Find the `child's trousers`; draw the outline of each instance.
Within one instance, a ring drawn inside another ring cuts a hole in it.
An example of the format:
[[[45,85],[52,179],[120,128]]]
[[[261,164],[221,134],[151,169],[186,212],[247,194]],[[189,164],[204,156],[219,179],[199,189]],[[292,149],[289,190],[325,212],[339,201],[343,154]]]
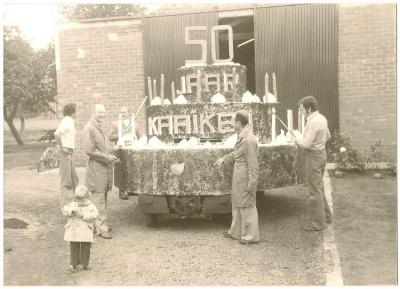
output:
[[[91,242],[70,242],[70,264],[75,267],[79,265],[80,264],[83,266],[88,267],[89,263],[90,255]]]

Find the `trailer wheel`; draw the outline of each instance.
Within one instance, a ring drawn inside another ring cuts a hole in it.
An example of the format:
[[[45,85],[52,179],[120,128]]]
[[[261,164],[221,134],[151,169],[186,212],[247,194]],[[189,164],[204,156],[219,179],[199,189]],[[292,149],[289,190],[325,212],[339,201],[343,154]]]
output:
[[[145,221],[146,226],[149,227],[155,227],[157,223],[158,215],[156,214],[145,213],[144,215]]]

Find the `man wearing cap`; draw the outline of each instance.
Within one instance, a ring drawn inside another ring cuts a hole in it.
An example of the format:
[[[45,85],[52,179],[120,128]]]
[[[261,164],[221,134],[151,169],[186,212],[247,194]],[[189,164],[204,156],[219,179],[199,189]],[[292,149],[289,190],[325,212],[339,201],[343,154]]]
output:
[[[307,231],[319,231],[324,229],[327,223],[332,223],[332,214],[328,205],[324,191],[323,176],[327,159],[325,148],[325,144],[330,138],[330,134],[326,118],[317,111],[317,101],[315,97],[311,96],[306,96],[299,101],[299,113],[304,114],[306,118],[306,123],[303,135],[303,139],[296,138],[295,143],[299,146],[304,149],[305,159],[305,168],[306,182],[308,190],[307,198],[308,198],[308,223],[303,229]]]
[[[129,199],[128,195],[134,195],[135,193],[130,191],[126,192],[128,188],[127,187],[128,170],[127,165],[127,161],[123,152],[122,147],[129,145],[135,140],[141,137],[141,133],[136,126],[134,121],[129,115],[129,111],[126,106],[122,106],[120,110],[121,120],[113,124],[112,131],[110,135],[110,140],[115,142],[117,144],[117,148],[114,153],[118,157],[121,162],[114,163],[114,182],[115,186],[119,189],[119,198],[123,200]]]
[[[95,223],[97,234],[101,237],[108,239],[112,238],[107,221],[107,192],[112,189],[113,162],[118,158],[111,154],[112,149],[106,136],[103,126],[105,115],[105,107],[101,104],[96,104],[95,108],[95,112],[87,124],[84,129],[84,147],[85,153],[89,156],[86,174],[85,182],[88,189],[92,194],[91,200],[98,209],[99,213]]]
[[[232,205],[232,223],[229,231],[223,233],[224,237],[230,238],[238,240],[240,244],[254,244],[259,242],[258,214],[256,206],[256,192],[259,173],[258,154],[258,147],[256,139],[249,126],[249,119],[248,114],[244,111],[239,111],[235,114],[234,121],[234,128],[238,135],[238,139],[233,152],[218,160],[215,164],[220,165],[225,162],[234,162],[234,169],[232,179],[231,197]]]

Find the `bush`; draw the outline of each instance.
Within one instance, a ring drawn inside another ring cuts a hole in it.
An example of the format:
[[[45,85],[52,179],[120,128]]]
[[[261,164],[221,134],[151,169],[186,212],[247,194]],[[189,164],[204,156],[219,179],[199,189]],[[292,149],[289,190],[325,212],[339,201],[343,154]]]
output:
[[[335,131],[330,139],[327,144],[327,148],[328,162],[333,162],[337,163],[339,169],[355,169],[359,171],[365,171],[365,165],[361,156],[356,149],[354,149],[352,145],[351,138],[343,135],[337,131]]]

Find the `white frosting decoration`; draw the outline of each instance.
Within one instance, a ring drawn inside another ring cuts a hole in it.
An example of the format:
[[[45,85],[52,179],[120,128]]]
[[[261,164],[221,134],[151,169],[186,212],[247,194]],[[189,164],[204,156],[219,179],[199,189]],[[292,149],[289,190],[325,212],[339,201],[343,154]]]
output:
[[[154,136],[149,139],[148,144],[149,146],[162,148],[163,147],[167,145],[165,144],[159,139],[155,136]]]
[[[285,144],[287,143],[287,139],[283,130],[281,130],[280,136],[279,134],[276,138],[276,143],[279,144]]]
[[[200,143],[199,142],[198,138],[194,137],[190,137],[188,143],[190,146],[196,146]]]
[[[212,147],[213,146],[211,142],[207,141],[202,145],[205,147]]]
[[[161,105],[161,98],[159,96],[155,96],[152,100],[150,105]]]
[[[257,102],[260,103],[261,101],[259,97],[255,94],[253,96],[253,102]]]
[[[267,98],[267,103],[277,103],[277,98],[273,94],[269,92]]]
[[[186,147],[190,145],[188,141],[185,139],[181,140],[178,144],[178,146],[182,147]]]
[[[214,103],[225,103],[226,101],[225,97],[222,94],[218,93],[216,94],[211,98],[211,102]]]
[[[170,105],[171,103],[169,99],[164,99],[164,105]]]
[[[253,94],[252,94],[248,91],[247,91],[243,94],[242,98],[242,102],[244,103],[248,103],[253,102]]]
[[[237,133],[234,134],[227,138],[225,142],[224,143],[225,145],[230,147],[234,147],[237,141],[238,137]]]
[[[143,147],[141,146],[146,146],[147,144],[147,142],[148,140],[146,135],[144,135],[138,139],[134,144],[136,146]]]
[[[185,97],[181,94],[175,98],[174,103],[175,104],[187,104],[188,102]]]

